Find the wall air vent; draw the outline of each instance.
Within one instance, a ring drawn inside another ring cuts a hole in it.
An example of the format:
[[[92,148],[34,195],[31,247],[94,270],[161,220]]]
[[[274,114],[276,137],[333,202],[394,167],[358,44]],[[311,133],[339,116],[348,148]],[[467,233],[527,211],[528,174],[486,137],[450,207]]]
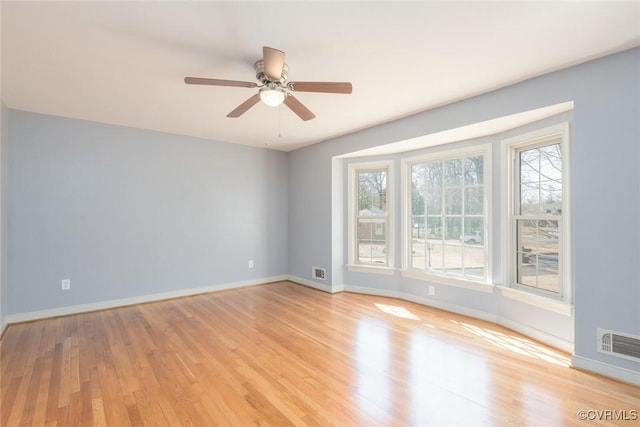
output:
[[[640,336],[599,328],[597,329],[598,337],[598,352],[635,361],[640,363]]]
[[[316,279],[325,280],[326,278],[326,273],[325,269],[317,267],[312,267],[312,277]]]

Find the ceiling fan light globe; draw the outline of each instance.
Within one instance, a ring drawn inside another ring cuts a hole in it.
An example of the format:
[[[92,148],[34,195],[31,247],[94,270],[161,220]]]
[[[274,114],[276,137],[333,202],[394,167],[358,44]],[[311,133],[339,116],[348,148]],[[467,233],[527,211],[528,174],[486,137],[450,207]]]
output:
[[[279,106],[283,102],[285,98],[285,94],[282,90],[265,88],[265,89],[260,90],[260,98],[263,103],[267,105],[272,107]]]

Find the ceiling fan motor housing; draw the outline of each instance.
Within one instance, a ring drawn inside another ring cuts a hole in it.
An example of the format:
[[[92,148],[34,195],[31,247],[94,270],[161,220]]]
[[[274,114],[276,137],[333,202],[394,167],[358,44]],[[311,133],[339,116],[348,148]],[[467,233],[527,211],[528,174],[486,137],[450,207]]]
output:
[[[262,83],[262,84],[267,85],[270,83],[274,83],[278,86],[283,85],[286,81],[288,77],[288,64],[283,64],[281,76],[280,80],[274,81],[267,77],[264,72],[264,60],[257,60],[254,66],[256,73],[256,79]]]

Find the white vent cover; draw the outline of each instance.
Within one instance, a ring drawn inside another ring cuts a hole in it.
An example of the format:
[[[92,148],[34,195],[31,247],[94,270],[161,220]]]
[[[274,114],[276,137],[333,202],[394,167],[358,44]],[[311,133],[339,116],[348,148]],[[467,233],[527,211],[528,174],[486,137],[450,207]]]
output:
[[[599,328],[597,329],[598,337],[598,352],[612,355],[618,357],[640,362],[640,336]]]
[[[326,273],[325,269],[317,267],[312,267],[312,277],[316,279],[325,280],[326,278]]]

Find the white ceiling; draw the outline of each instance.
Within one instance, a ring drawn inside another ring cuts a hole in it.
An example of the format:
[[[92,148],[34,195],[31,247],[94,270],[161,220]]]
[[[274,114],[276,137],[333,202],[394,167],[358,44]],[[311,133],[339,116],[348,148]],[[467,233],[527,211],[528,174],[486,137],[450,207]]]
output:
[[[241,144],[289,150],[383,123],[575,64],[640,45],[640,1],[618,2],[266,2],[23,2],[2,1],[2,98],[9,108],[155,130]],[[305,123],[284,106],[272,108],[259,103],[237,120],[225,116],[258,89],[185,85],[184,76],[256,81],[252,64],[260,58],[263,45],[285,50],[290,80],[315,81],[352,81],[352,95],[301,93],[295,95],[318,117]]]

